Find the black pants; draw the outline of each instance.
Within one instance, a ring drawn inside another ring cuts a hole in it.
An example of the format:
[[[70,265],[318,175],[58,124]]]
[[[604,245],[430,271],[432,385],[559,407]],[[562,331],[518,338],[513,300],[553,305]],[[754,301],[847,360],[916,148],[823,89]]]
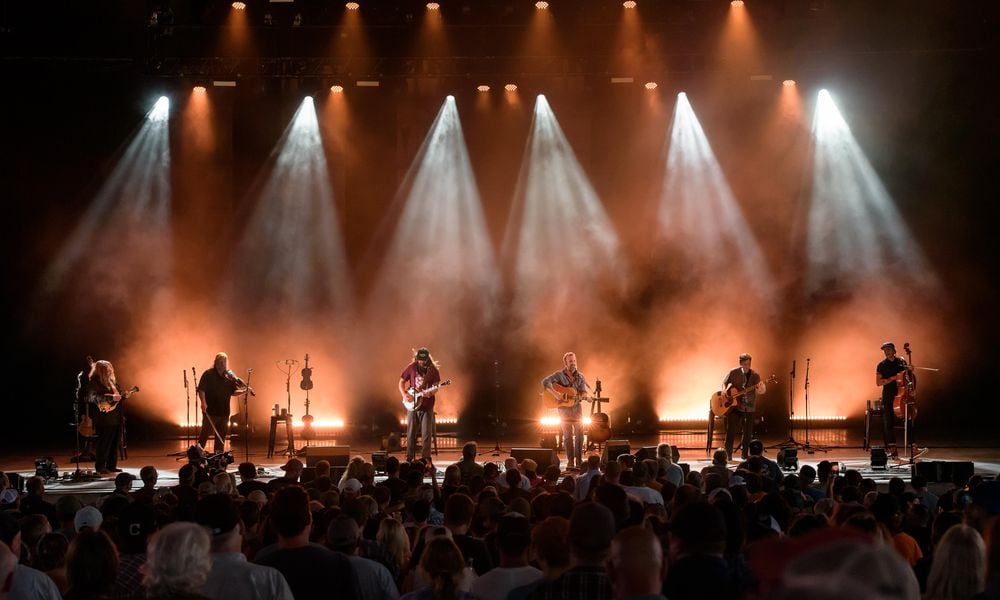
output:
[[[734,410],[727,415],[727,423],[725,445],[725,449],[729,458],[732,459],[734,440],[738,426],[742,430],[741,452],[744,458],[747,456],[749,443],[753,437],[753,427],[754,413],[750,412],[743,412],[738,410]]]
[[[100,423],[96,425],[97,441],[95,455],[95,470],[99,471],[106,470],[116,469],[121,442],[122,426],[120,422],[114,422],[110,423]]]
[[[889,452],[891,447],[896,446],[895,434],[894,430],[896,418],[894,413],[893,404],[893,399],[891,398],[887,401],[883,399],[883,437],[886,451]]]
[[[208,440],[211,436],[214,440],[214,454],[225,452],[225,445],[224,440],[228,437],[229,415],[205,415],[203,412],[203,422],[201,431],[198,442],[204,449]],[[216,429],[221,437],[221,441],[213,432],[210,422],[214,424]]]

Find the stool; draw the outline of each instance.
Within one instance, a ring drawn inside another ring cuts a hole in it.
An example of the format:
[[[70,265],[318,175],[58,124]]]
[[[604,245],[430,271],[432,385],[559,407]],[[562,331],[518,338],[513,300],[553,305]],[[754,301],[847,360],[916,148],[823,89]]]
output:
[[[269,440],[268,445],[267,458],[272,458],[274,455],[277,427],[278,423],[283,421],[285,424],[287,443],[287,451],[291,457],[295,450],[294,444],[293,423],[293,415],[286,413],[281,415],[272,415],[270,419]]]
[[[868,400],[865,415],[865,429],[863,441],[863,449],[867,451],[871,449],[871,426],[873,418],[884,419],[883,407],[881,400]]]

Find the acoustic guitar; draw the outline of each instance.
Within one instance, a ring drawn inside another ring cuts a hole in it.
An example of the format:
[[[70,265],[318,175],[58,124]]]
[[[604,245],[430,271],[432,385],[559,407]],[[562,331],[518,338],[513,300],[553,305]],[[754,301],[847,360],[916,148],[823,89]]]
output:
[[[422,390],[417,390],[412,387],[407,391],[408,397],[401,402],[408,412],[409,411],[421,410],[423,399],[429,395],[435,392],[440,388],[452,384],[450,379]]]
[[[582,401],[592,401],[586,394],[579,391],[574,388],[561,385],[557,383],[552,383],[550,388],[558,394],[559,398],[557,399],[546,390],[542,392],[543,399],[543,403],[546,408],[566,408],[571,407]]]
[[[722,417],[727,415],[734,410],[740,405],[740,399],[753,390],[757,386],[749,386],[740,390],[734,386],[728,389],[724,395],[721,391],[715,392],[712,396],[710,401],[712,414],[717,417]],[[775,384],[778,380],[773,373],[767,379],[762,382],[766,384]]]

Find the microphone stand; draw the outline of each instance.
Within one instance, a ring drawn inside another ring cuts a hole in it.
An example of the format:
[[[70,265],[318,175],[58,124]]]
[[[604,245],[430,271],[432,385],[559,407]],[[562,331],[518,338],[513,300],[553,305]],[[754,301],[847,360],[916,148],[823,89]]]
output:
[[[499,414],[499,404],[501,384],[500,375],[500,365],[499,360],[494,360],[494,373],[495,377],[494,396],[494,411],[493,420],[495,440],[495,445],[489,455],[499,458],[503,452],[509,452],[500,446],[500,436],[501,422]],[[479,453],[480,456],[487,452]]]
[[[249,410],[248,401],[253,389],[250,386],[250,381],[253,369],[248,367],[247,372],[246,390],[244,392],[244,436],[245,458],[245,462],[249,462]]]
[[[185,441],[185,445],[190,446],[191,424],[191,411],[190,392],[188,379],[186,374],[186,370],[182,370],[186,399],[186,418]]]
[[[788,437],[785,441],[770,447],[771,448],[781,449],[787,447],[791,447],[808,449],[808,441],[804,444],[799,442],[795,439],[793,434],[794,424],[794,386],[796,375],[796,360],[793,359],[791,369],[789,373],[790,377],[789,384],[789,405],[788,413],[789,417],[788,426]]]
[[[813,454],[817,451],[828,452],[828,448],[821,446],[811,446],[809,440],[809,394],[810,380],[809,376],[811,359],[807,357],[807,361],[804,387],[805,391],[805,407],[806,413],[805,436],[805,443],[803,447],[807,452],[809,454]]]
[[[96,478],[84,473],[80,468],[80,463],[82,451],[81,449],[80,420],[80,394],[82,387],[82,381],[83,371],[80,371],[76,378],[76,386],[73,407],[74,405],[74,428],[76,453],[73,459],[76,465],[76,469],[71,478],[72,481],[89,481]]]

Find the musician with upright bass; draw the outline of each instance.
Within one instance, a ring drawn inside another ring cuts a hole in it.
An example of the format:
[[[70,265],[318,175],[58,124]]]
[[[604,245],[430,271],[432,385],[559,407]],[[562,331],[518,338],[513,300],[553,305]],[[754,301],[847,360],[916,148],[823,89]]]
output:
[[[879,362],[876,368],[876,385],[882,387],[882,406],[884,443],[887,451],[893,459],[898,458],[894,432],[896,419],[908,417],[912,423],[916,411],[912,406],[912,394],[916,384],[915,376],[912,365],[902,358],[896,355],[896,348],[893,342],[887,341],[880,346],[886,358]],[[906,348],[909,352],[909,344],[905,344]]]

